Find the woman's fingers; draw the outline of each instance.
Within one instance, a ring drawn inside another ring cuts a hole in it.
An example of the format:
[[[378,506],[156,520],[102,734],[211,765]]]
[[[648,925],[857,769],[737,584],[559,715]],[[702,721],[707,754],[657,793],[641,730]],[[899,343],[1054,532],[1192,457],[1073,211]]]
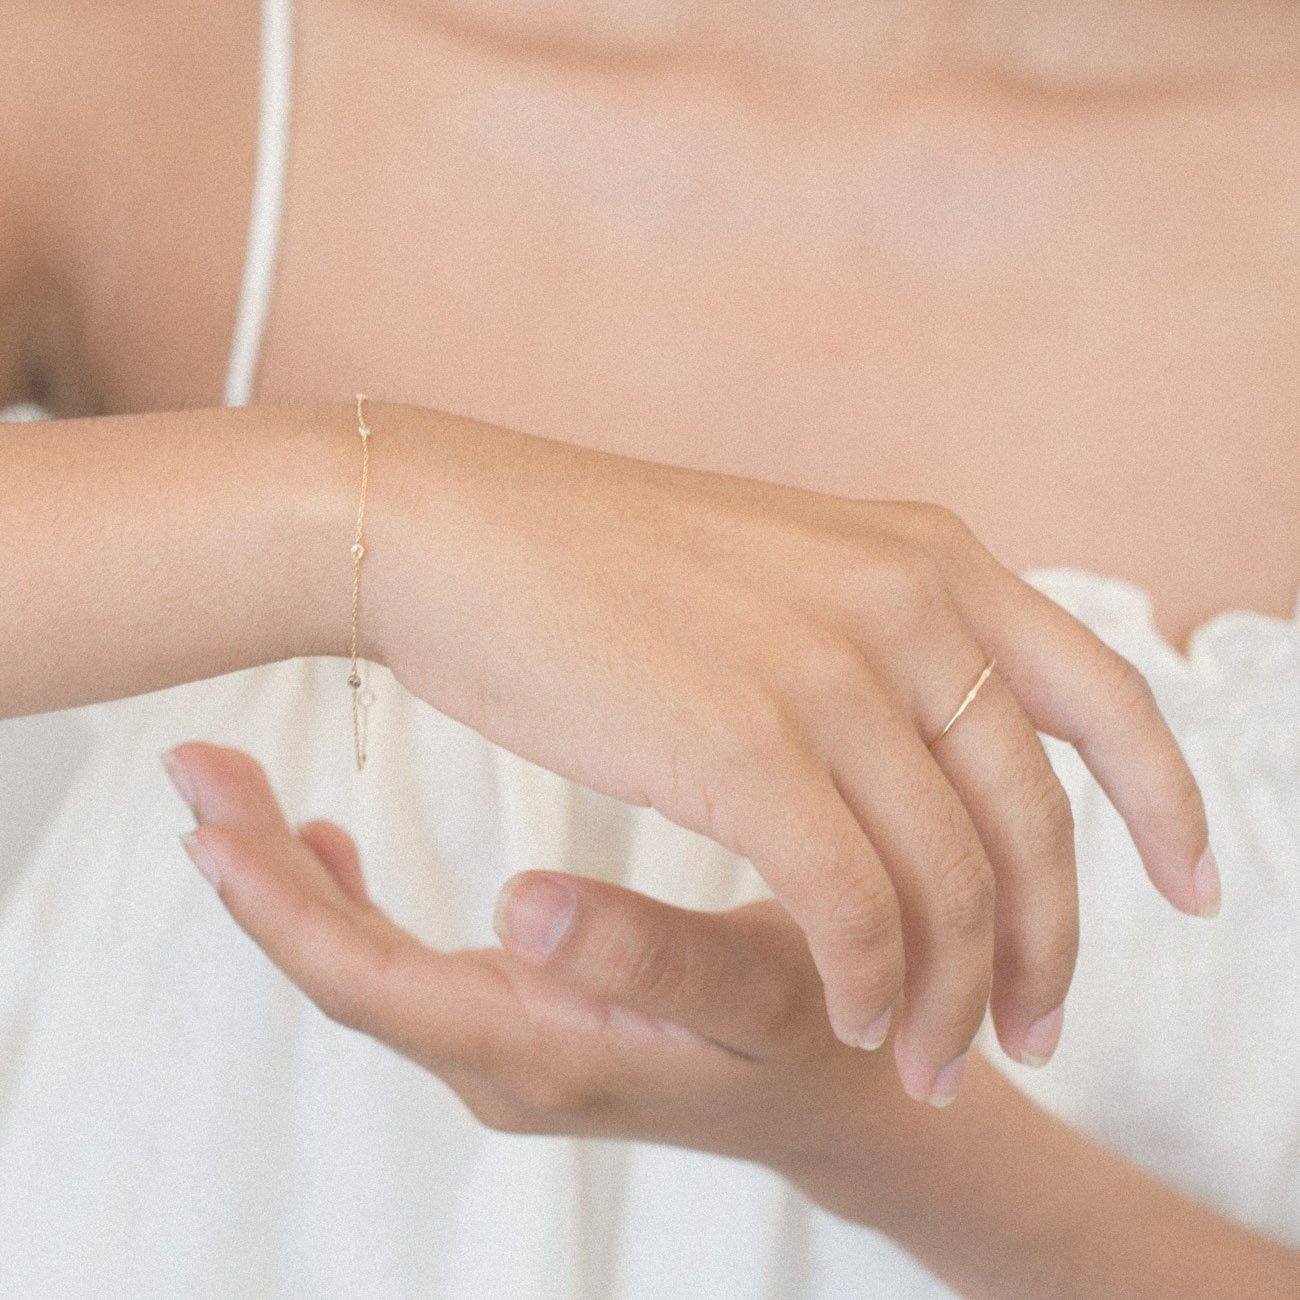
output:
[[[1141,672],[1068,611],[1000,564],[953,512],[927,502],[878,502],[872,506],[904,538],[927,552],[943,573],[948,591],[978,643],[997,660],[998,670],[1038,730],[1073,744],[1126,824],[1152,883],[1173,905],[1193,915],[1215,915],[1219,897],[1218,872],[1209,848],[1206,813],[1197,783]]]
[[[784,928],[773,924],[766,911],[780,904],[758,903],[721,913],[699,912],[670,905],[610,883],[562,873],[527,871],[510,878],[502,888],[493,922],[506,950],[594,999],[637,1011],[746,1055],[766,1054],[781,1036],[792,1034],[806,1017],[809,998],[820,998],[820,986],[801,936],[786,919]]]
[[[736,779],[745,782],[745,790],[727,803],[744,809],[742,822],[731,829],[728,846],[751,862],[802,930],[825,987],[826,1010],[835,1033],[846,1045],[873,1048],[883,1041],[892,1007],[903,987],[906,968],[900,902],[892,879],[821,757],[806,749],[792,746],[779,754],[774,752],[760,769],[737,769]]]
[[[317,819],[297,825],[296,834],[328,869],[348,897],[359,903],[368,904],[370,900],[364,882],[357,847],[350,834],[342,827],[328,820]]]
[[[330,1019],[375,1036],[434,1070],[452,1066],[473,1068],[501,1054],[500,1042],[518,1009],[512,994],[480,964],[428,949],[366,900],[349,835],[336,826],[324,834],[318,822],[305,839],[288,827],[259,763],[240,751],[201,742],[188,742],[172,750],[174,779],[200,824],[185,839],[187,852],[214,886],[233,918],[270,958]],[[310,845],[325,842],[332,862],[328,868]]]
[[[978,638],[997,658],[998,668],[1039,730],[1072,743],[1126,824],[1152,883],[1173,905],[1192,915],[1215,915],[1220,895],[1218,875],[1209,846],[1206,812],[1197,782],[1141,671],[1055,602],[1006,571],[990,574],[979,600],[969,600],[964,616]]]
[[[356,907],[305,844],[290,833],[251,833],[228,824],[202,823],[185,838],[186,851],[213,884],[227,910],[272,961],[330,1017],[350,1027],[377,1033],[381,1004],[375,993],[395,955],[397,937],[378,925],[363,924]]]
[[[955,1095],[962,1059],[985,1017],[993,971],[996,877],[967,809],[917,733],[914,721],[892,695],[875,690],[827,726],[828,756],[837,785],[885,865],[900,901],[906,955],[905,998],[894,1049],[903,1088],[912,1098],[941,1104]]]
[[[901,629],[907,644],[891,641],[874,665],[904,705],[933,759],[967,811],[992,868],[994,882],[992,1011],[1000,1041],[1013,1059],[1024,1060],[1026,1051],[1039,1064],[1054,1050],[1063,1004],[1073,975],[1078,947],[1078,891],[1071,808],[1030,719],[995,667],[986,673],[990,657],[969,631],[938,569],[925,605],[924,635],[914,624]],[[855,732],[838,735],[835,750],[857,754],[861,747]],[[919,802],[912,815],[926,815]]]
[[[1033,724],[996,670],[990,674],[957,724],[929,746],[931,753],[967,809],[994,870],[996,890],[993,980],[990,1005],[1001,1043],[1011,1058],[1041,1065],[1055,1048],[1063,1005],[1075,970],[1079,941],[1078,890],[1072,815],[1068,798],[1048,759]],[[964,635],[955,638],[948,658],[918,651],[913,689],[923,694],[927,707],[919,707],[924,734],[935,737],[986,663],[982,650]]]

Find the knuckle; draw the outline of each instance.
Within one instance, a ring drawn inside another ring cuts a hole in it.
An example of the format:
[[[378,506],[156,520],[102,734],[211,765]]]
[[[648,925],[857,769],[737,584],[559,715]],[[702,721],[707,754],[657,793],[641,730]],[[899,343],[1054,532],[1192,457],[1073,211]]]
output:
[[[962,518],[950,508],[935,502],[923,501],[907,502],[907,510],[913,527],[930,540],[934,549],[945,551],[967,545],[973,540],[973,534]]]
[[[991,868],[983,854],[972,848],[963,850],[946,865],[938,879],[938,897],[941,920],[945,927],[961,937],[977,937],[992,929],[995,905],[995,878]]]
[[[1038,972],[1044,981],[1060,985],[1060,995],[1053,1003],[1064,1000],[1077,963],[1080,933],[1076,908],[1068,908],[1059,916],[1043,925],[1038,942]]]
[[[1006,941],[998,945],[995,958],[1000,980],[1009,986],[1017,986],[1025,996],[1032,988],[1034,997],[1052,998],[1048,1008],[1063,1000],[1073,977],[1080,946],[1080,926],[1077,889],[1074,876],[1065,877],[1048,898],[1035,901],[1031,910],[1015,924]]]
[[[1106,675],[1107,689],[1114,707],[1126,717],[1149,713],[1156,708],[1154,693],[1145,675],[1128,659],[1117,652],[1109,651]]]
[[[936,559],[920,548],[904,542],[889,541],[878,549],[867,579],[867,604],[874,619],[882,625],[881,630],[899,629],[909,631],[934,625],[941,610],[945,588],[942,573]]]
[[[965,1050],[973,1040],[983,1020],[988,1004],[991,987],[991,978],[973,982],[962,994],[951,1009],[937,1017],[937,1038],[946,1045],[945,1055],[952,1054]]]
[[[838,946],[861,950],[883,951],[893,946],[901,931],[901,914],[897,899],[887,882],[876,882],[854,867],[842,873],[841,883],[826,904],[824,925]]]
[[[755,765],[775,762],[788,752],[795,741],[797,733],[794,718],[768,686],[760,684],[745,691],[719,708],[715,726],[717,758],[725,771],[752,770]]]
[[[796,669],[802,690],[810,694],[828,693],[835,696],[842,695],[846,687],[857,688],[872,680],[868,663],[859,646],[840,629],[820,629],[804,638],[800,644],[787,642],[789,659]]]
[[[959,988],[948,990],[949,998],[933,1018],[937,1042],[943,1042],[946,1056],[965,1050],[971,1044],[985,1017],[993,987],[993,969],[991,963],[980,967],[978,978],[970,975]]]
[[[735,733],[750,762],[775,762],[794,745],[797,732],[794,720],[786,708],[775,695],[765,690],[753,694],[735,723]]]
[[[1050,1009],[1065,999],[1072,981],[1079,949],[1079,928],[1074,913],[1068,912],[1061,916],[1044,922],[1036,929],[1031,945],[1012,944],[998,959],[999,978],[1007,982],[1033,988],[1036,997],[1040,994]]]
[[[625,926],[616,926],[598,943],[594,963],[604,985],[615,994],[639,1000],[655,1001],[672,996],[680,986],[683,976],[679,953],[669,934],[661,927],[637,931]]]
[[[1072,854],[1075,830],[1073,811],[1067,794],[1060,781],[1052,774],[1046,779],[1042,779],[1031,785],[1025,797],[1025,813],[1030,843],[1045,850],[1058,852],[1063,848]]]

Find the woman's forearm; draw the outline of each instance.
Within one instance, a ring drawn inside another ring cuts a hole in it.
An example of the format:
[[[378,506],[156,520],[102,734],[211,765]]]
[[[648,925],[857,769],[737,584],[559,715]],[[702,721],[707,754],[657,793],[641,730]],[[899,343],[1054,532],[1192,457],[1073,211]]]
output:
[[[907,1154],[906,1171],[890,1170],[888,1201],[882,1201],[877,1156],[864,1145],[855,1161],[852,1142],[845,1142],[839,1158],[815,1171],[796,1171],[792,1179],[812,1198],[841,1216],[882,1230],[964,1297],[1103,1300],[1138,1295],[1147,1300],[1249,1296],[1271,1300],[1300,1295],[1300,1255],[1209,1209],[1055,1118],[1021,1093],[979,1053],[972,1050],[961,1099],[944,1114],[908,1116],[913,1129],[896,1147]]]
[[[351,622],[352,555],[361,461],[351,402],[278,407],[217,408],[0,426],[0,510],[4,550],[0,579],[0,718],[123,697],[303,654],[347,654]],[[391,450],[377,434],[387,426],[372,410],[371,493],[378,494],[393,473]],[[371,644],[363,566],[359,654],[374,658]],[[371,499],[366,517],[382,527],[382,512]]]

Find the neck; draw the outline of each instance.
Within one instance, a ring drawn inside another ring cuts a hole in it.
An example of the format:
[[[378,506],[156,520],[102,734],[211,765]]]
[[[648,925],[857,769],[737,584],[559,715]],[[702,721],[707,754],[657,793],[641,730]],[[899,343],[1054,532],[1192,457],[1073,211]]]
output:
[[[770,103],[824,104],[842,109],[926,81],[982,81],[1057,94],[1140,93],[1205,87],[1288,75],[1300,70],[1300,7],[1287,0],[866,0],[403,0],[456,34],[523,53],[587,64],[598,69],[627,63],[700,72],[735,84],[749,98]]]

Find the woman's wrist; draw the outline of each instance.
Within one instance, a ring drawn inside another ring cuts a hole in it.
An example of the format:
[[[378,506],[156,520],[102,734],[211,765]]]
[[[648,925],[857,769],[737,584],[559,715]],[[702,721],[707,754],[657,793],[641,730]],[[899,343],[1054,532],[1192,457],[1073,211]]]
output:
[[[777,1169],[816,1203],[838,1215],[881,1231],[963,1296],[990,1298],[1015,1295],[1031,1300],[1140,1294],[1159,1300],[1193,1294],[1279,1297],[1300,1294],[1300,1255],[1201,1204],[1053,1116],[1013,1086],[990,1061],[972,1049],[962,1094],[953,1106],[935,1114],[901,1107],[896,1115],[846,1117],[843,1141],[810,1158]]]
[[[845,1141],[825,1147],[817,1158],[779,1170],[816,1203],[839,1216],[879,1230],[965,1297],[1109,1296],[1120,1292],[1106,1289],[1098,1280],[1118,1275],[1118,1262],[1106,1256],[1106,1241],[1091,1243],[1092,1231],[1107,1220],[1107,1205],[1090,1201],[1110,1173],[1118,1187],[1128,1180],[1128,1165],[1051,1116],[1014,1087],[981,1053],[972,1049],[961,1095],[951,1107],[930,1114],[902,1105],[888,1115],[861,1115],[845,1120]]]
[[[498,432],[502,438],[521,435],[421,406],[366,399],[365,418],[370,431],[368,483],[358,609],[358,656],[391,667],[404,661],[414,649],[439,652],[438,640],[475,545],[469,537],[475,472],[491,474],[477,451]],[[350,555],[360,498],[362,457],[354,403],[348,403],[345,422],[351,434],[342,474],[332,476],[342,490],[334,499],[318,498],[321,514],[308,526],[338,551],[346,583],[341,599],[335,573],[316,590],[317,616],[312,648],[304,653],[347,655],[350,642],[352,561]]]
[[[5,662],[2,716],[34,713],[129,696],[304,654],[347,654],[351,608],[352,545],[359,464],[350,404],[338,402],[271,407],[217,408],[12,425],[0,440],[0,516],[6,520],[7,562],[0,569],[0,661]]]
[[[223,672],[306,655],[348,656],[352,613],[353,543],[360,489],[361,451],[353,401],[323,401],[178,413],[168,418],[183,430],[192,421],[202,426],[211,418],[218,422],[176,442],[169,429],[164,443],[173,481],[184,470],[185,485],[177,503],[192,512],[193,532],[172,552],[175,577],[192,575],[195,586],[211,603],[210,627],[222,634],[208,637],[206,650]],[[358,654],[377,659],[378,649],[366,620],[366,574],[363,565]],[[177,680],[192,680],[212,673],[194,673],[192,665]]]
[[[263,544],[279,557],[265,576],[267,589],[285,612],[283,658],[303,655],[348,657],[351,643],[354,558],[351,553],[362,496],[362,447],[355,399],[263,408],[266,474],[250,476],[247,486],[250,510],[245,527],[255,535],[263,518],[269,532]],[[453,475],[457,458],[456,417],[413,405],[366,399],[364,410],[370,436],[357,616],[357,658],[389,666],[402,643],[395,612],[410,613],[409,588],[415,560],[441,554],[442,538],[456,535],[439,523],[452,517]],[[442,566],[450,574],[455,563]]]
[[[518,602],[530,579],[520,568],[539,549],[528,529],[540,498],[545,509],[572,510],[573,498],[556,492],[540,493],[538,487],[570,450],[567,444],[417,405],[366,400],[370,466],[359,606],[359,656],[381,663],[433,707],[472,725],[484,722],[480,705],[504,683],[517,681]],[[361,454],[355,431],[355,406],[350,404],[353,437],[342,502],[324,503],[333,546],[342,545],[347,589],[342,599],[322,588],[312,654],[347,653],[351,616],[351,546],[359,499]]]

